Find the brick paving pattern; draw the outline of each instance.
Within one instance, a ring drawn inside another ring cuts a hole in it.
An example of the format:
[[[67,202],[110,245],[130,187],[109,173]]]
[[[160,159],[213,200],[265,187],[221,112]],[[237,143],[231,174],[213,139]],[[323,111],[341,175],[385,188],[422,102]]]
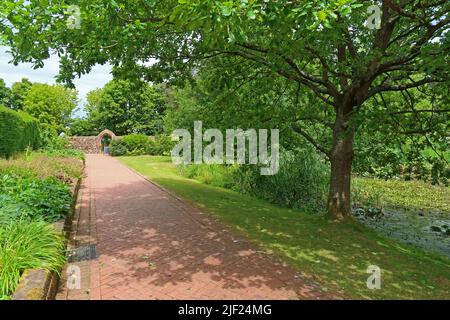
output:
[[[327,299],[336,297],[322,290],[310,279],[300,274],[272,256],[262,252],[245,238],[232,232],[219,221],[178,199],[125,166],[113,158],[101,155],[86,155],[86,176],[81,187],[69,245],[71,249],[92,245],[96,246],[97,256],[90,260],[69,262],[66,267],[79,267],[81,277],[81,288],[67,287],[67,271],[63,271],[57,299],[81,300],[118,299]]]

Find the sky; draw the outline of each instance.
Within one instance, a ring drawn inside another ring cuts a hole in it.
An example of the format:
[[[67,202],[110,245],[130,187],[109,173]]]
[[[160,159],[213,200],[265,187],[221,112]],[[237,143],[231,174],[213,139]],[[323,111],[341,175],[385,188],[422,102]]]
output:
[[[59,70],[58,56],[52,56],[46,60],[43,68],[34,70],[31,63],[24,63],[17,66],[7,63],[11,60],[11,56],[7,52],[7,47],[0,47],[0,76],[5,82],[8,87],[24,78],[28,78],[32,82],[37,82],[51,84],[56,84],[55,78]],[[74,115],[78,117],[84,116],[83,106],[86,100],[86,96],[88,92],[97,88],[102,88],[106,83],[112,79],[111,70],[112,69],[110,65],[98,65],[93,68],[89,74],[84,75],[80,78],[75,79],[74,83],[78,92],[79,105],[77,110]]]

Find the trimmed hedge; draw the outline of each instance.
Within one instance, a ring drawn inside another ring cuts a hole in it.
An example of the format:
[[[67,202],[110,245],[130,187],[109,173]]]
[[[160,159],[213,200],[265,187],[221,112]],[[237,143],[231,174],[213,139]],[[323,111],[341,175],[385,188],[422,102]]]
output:
[[[26,113],[21,111],[14,111],[4,106],[0,106],[0,157],[8,158],[14,154],[22,151],[29,147],[36,149],[40,146],[41,138],[38,120],[34,118]]]

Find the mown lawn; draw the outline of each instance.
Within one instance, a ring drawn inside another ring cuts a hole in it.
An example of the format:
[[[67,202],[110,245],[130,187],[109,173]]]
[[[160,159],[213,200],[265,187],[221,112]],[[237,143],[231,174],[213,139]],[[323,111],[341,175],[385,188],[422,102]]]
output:
[[[314,278],[322,285],[323,289],[338,292],[346,298],[383,299],[450,299],[450,260],[442,256],[426,253],[407,245],[400,244],[392,240],[384,238],[356,223],[335,223],[323,217],[277,207],[260,200],[225,189],[203,184],[197,181],[179,176],[175,167],[168,157],[139,156],[141,157],[121,157],[121,161],[183,198],[219,218],[233,228],[245,234],[266,250],[282,257],[305,274]],[[369,290],[366,286],[367,275],[366,270],[369,265],[378,265],[382,271],[381,290]]]

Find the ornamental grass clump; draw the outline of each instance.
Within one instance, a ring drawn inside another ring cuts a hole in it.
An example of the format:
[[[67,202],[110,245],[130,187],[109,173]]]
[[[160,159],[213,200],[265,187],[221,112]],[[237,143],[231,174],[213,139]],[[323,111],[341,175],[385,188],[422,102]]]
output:
[[[7,224],[0,227],[0,299],[5,299],[13,293],[17,286],[23,272],[28,269],[43,269],[51,271],[59,272],[64,264],[65,260],[64,250],[65,246],[65,241],[62,235],[55,230],[53,226],[41,220],[34,220],[32,221],[21,219]]]

